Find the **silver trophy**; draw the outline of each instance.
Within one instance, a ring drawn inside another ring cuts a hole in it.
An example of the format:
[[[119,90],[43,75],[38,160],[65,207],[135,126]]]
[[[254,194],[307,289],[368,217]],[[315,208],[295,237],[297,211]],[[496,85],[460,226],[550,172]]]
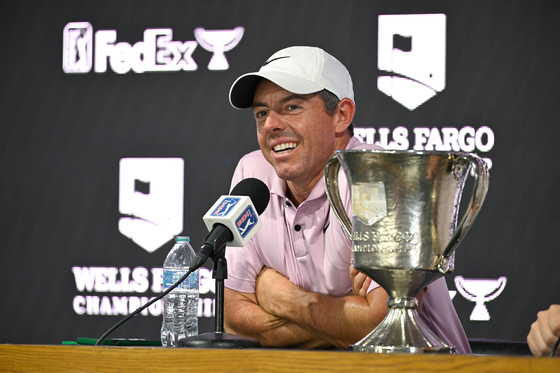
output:
[[[453,353],[456,347],[449,346],[433,333],[420,319],[416,311],[418,303],[416,296],[426,286],[454,268],[454,251],[474,221],[483,202],[488,188],[488,170],[485,162],[476,155],[462,153],[367,150],[340,150],[326,163],[325,170],[325,188],[332,207],[343,227],[352,240],[353,266],[369,276],[387,291],[389,312],[385,318],[369,335],[350,347],[354,351],[385,353],[422,353],[426,352]],[[471,200],[462,220],[457,224],[461,195],[472,165],[474,182]],[[341,165],[345,172],[351,196],[352,221],[347,215],[340,196],[339,187],[339,172]]]

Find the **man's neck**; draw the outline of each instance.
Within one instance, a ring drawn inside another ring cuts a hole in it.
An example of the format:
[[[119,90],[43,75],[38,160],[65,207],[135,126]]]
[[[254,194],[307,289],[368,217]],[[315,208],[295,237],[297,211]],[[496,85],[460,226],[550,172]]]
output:
[[[322,175],[317,179],[316,179],[311,183],[305,186],[298,186],[292,182],[286,181],[287,188],[286,193],[286,197],[297,207],[307,199],[311,193],[317,183],[322,177]]]

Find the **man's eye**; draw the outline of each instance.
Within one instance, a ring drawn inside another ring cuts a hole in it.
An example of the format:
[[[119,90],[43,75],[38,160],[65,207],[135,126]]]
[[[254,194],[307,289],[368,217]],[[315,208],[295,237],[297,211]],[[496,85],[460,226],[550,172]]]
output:
[[[263,111],[258,111],[255,113],[255,117],[257,118],[261,118],[267,115],[266,111],[262,110]]]
[[[288,105],[288,110],[296,110],[300,107],[298,105]]]

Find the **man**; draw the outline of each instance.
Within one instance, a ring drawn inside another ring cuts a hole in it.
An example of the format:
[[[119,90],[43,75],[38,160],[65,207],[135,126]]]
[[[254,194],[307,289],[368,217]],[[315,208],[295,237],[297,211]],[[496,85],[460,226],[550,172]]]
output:
[[[536,356],[550,356],[553,347],[559,343],[560,333],[560,305],[556,304],[552,304],[548,310],[538,312],[536,321],[532,325],[529,333],[527,337],[527,342],[532,353]],[[555,356],[560,356],[560,349],[557,348]]]
[[[236,108],[252,108],[257,126],[257,136],[260,149],[241,158],[233,177],[232,185],[247,177],[259,178],[270,188],[271,201],[262,216],[263,227],[244,248],[226,251],[229,270],[225,293],[225,327],[228,332],[258,339],[263,346],[313,348],[337,347],[346,349],[372,331],[387,313],[387,292],[351,266],[351,242],[330,208],[323,185],[323,169],[328,159],[339,149],[373,148],[352,137],[352,124],[355,108],[352,80],[346,68],[336,59],[319,48],[307,47],[292,47],[281,50],[270,57],[257,73],[246,74],[237,79],[230,91],[230,103]],[[419,309],[421,317],[428,327],[461,353],[470,353],[467,339],[450,300],[444,278],[429,285]],[[341,195],[350,214],[350,195],[342,177]]]

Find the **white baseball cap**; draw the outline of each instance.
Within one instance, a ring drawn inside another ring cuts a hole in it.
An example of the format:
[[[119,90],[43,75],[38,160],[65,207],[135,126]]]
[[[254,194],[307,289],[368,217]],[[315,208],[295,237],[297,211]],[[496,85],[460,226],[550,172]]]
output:
[[[325,89],[336,95],[339,99],[348,98],[354,101],[353,85],[350,74],[341,62],[320,48],[303,46],[296,46],[283,49],[273,54],[262,66],[258,72],[245,74],[239,77],[232,85],[229,95],[231,106],[240,109],[250,108],[253,103],[254,93],[259,82],[264,78],[271,81],[289,92],[300,94],[308,94],[318,92]]]

